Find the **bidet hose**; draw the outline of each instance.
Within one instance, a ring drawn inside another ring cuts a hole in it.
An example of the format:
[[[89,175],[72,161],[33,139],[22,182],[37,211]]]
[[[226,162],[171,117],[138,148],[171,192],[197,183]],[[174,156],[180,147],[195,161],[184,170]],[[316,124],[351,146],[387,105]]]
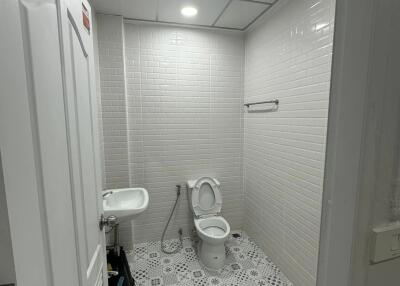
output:
[[[177,253],[181,249],[183,245],[182,240],[182,231],[180,228],[179,233],[180,246],[177,246],[177,248],[173,250],[166,250],[164,244],[164,239],[168,226],[175,211],[179,198],[181,194],[181,186],[179,185],[176,186],[177,190],[177,195],[176,200],[174,204],[173,208],[171,212],[168,220],[163,231],[161,239],[161,251],[167,254],[173,254]]]

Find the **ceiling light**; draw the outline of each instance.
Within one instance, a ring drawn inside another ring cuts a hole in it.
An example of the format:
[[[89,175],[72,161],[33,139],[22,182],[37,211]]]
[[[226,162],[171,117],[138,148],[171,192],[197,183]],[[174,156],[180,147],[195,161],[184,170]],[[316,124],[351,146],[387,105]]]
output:
[[[190,6],[186,6],[188,7],[183,7],[181,10],[181,14],[186,17],[192,17],[196,15],[197,15],[198,10],[194,7]]]

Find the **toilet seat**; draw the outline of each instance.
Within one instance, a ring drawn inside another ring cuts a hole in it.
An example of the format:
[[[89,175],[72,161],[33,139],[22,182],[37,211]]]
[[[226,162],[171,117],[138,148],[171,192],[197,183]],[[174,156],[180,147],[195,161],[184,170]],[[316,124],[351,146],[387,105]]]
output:
[[[203,177],[191,183],[192,191],[191,197],[192,205],[194,213],[197,218],[201,218],[209,216],[214,216],[218,215],[221,211],[222,203],[222,197],[219,188],[220,183],[215,179],[207,177]]]
[[[210,240],[214,243],[218,243],[218,241],[224,241],[230,232],[230,226],[228,222],[221,216],[211,216],[206,218],[196,219],[194,220],[196,229],[199,234],[203,239]]]
[[[207,234],[211,236],[223,236],[226,232],[225,230],[217,226],[209,226],[203,229],[203,231]]]

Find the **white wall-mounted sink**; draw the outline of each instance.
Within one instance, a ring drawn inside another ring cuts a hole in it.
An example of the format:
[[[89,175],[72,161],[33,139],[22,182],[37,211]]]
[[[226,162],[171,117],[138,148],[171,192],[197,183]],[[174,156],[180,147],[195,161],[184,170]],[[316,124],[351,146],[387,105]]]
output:
[[[113,189],[107,190],[102,192],[103,196],[103,202],[104,216],[107,217],[113,215],[117,217],[119,221],[124,221],[133,219],[148,208],[149,198],[147,190],[143,188],[125,188],[123,189]]]

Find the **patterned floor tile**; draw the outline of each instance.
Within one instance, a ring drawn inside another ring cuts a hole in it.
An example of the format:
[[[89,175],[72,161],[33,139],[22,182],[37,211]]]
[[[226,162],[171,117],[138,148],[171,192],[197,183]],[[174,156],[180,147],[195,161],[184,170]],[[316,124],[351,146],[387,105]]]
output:
[[[204,268],[198,258],[196,244],[189,238],[184,238],[182,248],[178,239],[165,241],[165,245],[169,250],[180,246],[180,252],[170,255],[161,252],[160,248],[161,244],[160,241],[142,243],[134,245],[134,249],[127,252],[128,260],[130,266],[137,285],[144,286],[245,286],[294,286],[286,277],[251,239],[244,231],[233,231],[234,234],[238,234],[237,238],[231,235],[225,244],[227,257],[225,266],[221,269],[215,272],[211,272]]]

